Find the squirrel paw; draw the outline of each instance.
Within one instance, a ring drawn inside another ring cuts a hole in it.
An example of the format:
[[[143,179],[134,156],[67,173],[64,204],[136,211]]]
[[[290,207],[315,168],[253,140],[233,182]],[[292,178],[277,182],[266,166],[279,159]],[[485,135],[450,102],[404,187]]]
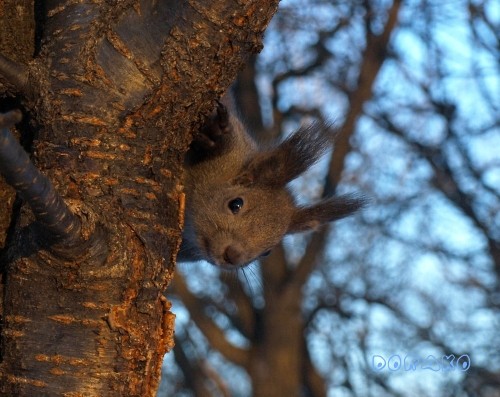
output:
[[[199,132],[194,135],[193,142],[197,147],[198,149],[209,150],[217,147],[224,137],[230,133],[229,117],[227,109],[221,102],[217,101],[217,107],[215,112],[210,116],[205,125],[201,128]]]

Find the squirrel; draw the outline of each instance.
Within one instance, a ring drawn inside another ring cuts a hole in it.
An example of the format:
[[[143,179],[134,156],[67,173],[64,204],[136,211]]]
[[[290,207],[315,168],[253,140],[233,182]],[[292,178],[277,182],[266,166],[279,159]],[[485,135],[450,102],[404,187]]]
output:
[[[298,206],[286,185],[305,171],[321,157],[333,142],[332,128],[327,124],[318,122],[300,128],[283,141],[268,148],[260,147],[237,116],[230,96],[226,94],[218,104],[216,110],[195,136],[187,153],[185,163],[185,188],[186,198],[185,225],[182,243],[177,258],[178,262],[205,260],[224,269],[233,269],[246,266],[260,257],[265,256],[288,234],[313,230],[326,223],[348,216],[364,206],[364,199],[354,195],[328,197],[311,206]]]

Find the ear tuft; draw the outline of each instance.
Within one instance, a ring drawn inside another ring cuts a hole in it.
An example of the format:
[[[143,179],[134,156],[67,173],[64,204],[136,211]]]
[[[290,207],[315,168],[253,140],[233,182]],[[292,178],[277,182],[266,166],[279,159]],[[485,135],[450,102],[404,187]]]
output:
[[[366,197],[354,194],[327,198],[321,201],[317,204],[309,207],[299,207],[294,213],[289,227],[287,233],[291,233],[302,232],[316,229],[322,225],[345,217],[350,215],[364,207],[368,202]]]
[[[233,183],[247,186],[251,184],[276,187],[282,187],[297,177],[318,161],[321,156],[332,146],[335,136],[335,132],[331,125],[323,122],[317,122],[300,128],[277,146],[270,150],[262,152],[251,159],[242,169],[239,175],[234,179]]]

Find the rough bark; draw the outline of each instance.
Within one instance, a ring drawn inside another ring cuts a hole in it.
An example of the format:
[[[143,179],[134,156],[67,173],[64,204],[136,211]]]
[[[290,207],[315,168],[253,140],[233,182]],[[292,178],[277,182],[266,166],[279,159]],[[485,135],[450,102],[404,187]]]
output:
[[[34,36],[35,32],[34,23],[34,8],[32,0],[5,0],[0,3],[0,49],[1,53],[8,56],[15,61],[23,62],[27,62],[32,58],[34,51]],[[7,230],[11,221],[11,217],[15,198],[15,191],[0,177],[0,249],[4,246]],[[0,111],[4,111],[9,109],[15,101],[3,99],[0,104]],[[5,94],[6,88],[0,79],[0,94]],[[15,24],[8,22],[13,20],[19,22]]]
[[[0,376],[0,395],[143,396],[156,394],[163,354],[172,347],[173,315],[163,293],[173,275],[176,252],[180,242],[183,219],[182,160],[193,130],[199,126],[213,105],[213,101],[230,84],[246,55],[261,49],[261,36],[278,2],[251,1],[241,4],[228,1],[207,2],[107,1],[48,1],[39,3],[36,32],[40,32],[42,44],[37,55],[18,70],[26,70],[14,84],[3,76],[3,88],[18,98],[31,122],[26,133],[35,134],[32,156],[38,168],[50,179],[82,224],[80,238],[86,242],[75,248],[48,242],[47,231],[34,222],[32,212],[23,206],[1,260],[3,295]]]

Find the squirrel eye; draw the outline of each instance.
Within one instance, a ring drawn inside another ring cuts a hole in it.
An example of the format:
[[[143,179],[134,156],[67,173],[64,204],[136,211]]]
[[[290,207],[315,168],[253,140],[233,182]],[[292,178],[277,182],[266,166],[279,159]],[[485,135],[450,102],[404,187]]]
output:
[[[233,214],[237,214],[240,211],[244,204],[244,202],[242,198],[239,197],[232,200],[228,203],[228,206],[231,211]]]
[[[271,251],[272,250],[267,250],[269,251],[266,251],[259,256],[263,257],[266,257],[270,255]]]

